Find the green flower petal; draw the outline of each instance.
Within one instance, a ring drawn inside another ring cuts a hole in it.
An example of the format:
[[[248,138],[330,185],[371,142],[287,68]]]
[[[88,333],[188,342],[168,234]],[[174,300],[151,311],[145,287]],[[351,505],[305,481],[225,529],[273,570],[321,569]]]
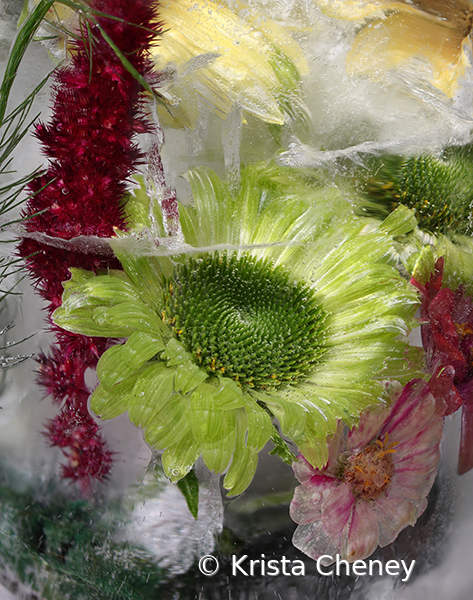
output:
[[[124,302],[114,306],[109,307],[105,306],[101,306],[94,309],[92,318],[97,325],[107,331],[114,327],[118,329],[122,328],[126,328],[130,330],[137,330],[147,332],[151,334],[157,334],[163,329],[162,320],[151,310],[147,308],[144,304],[136,302]]]
[[[174,393],[166,402],[158,406],[153,418],[149,423],[145,430],[145,439],[149,444],[158,448],[166,448],[178,444],[182,437],[190,433],[191,427],[190,402],[182,395]]]
[[[270,438],[273,428],[271,420],[269,416],[250,396],[246,396],[247,402],[245,407],[248,426],[246,445],[250,448],[261,450]]]
[[[104,419],[111,419],[125,412],[129,407],[132,401],[134,387],[136,383],[143,371],[136,371],[133,375],[122,381],[110,389],[100,384],[93,393],[90,400],[91,410]]]
[[[128,339],[124,345],[114,347],[104,354],[99,361],[97,368],[97,374],[102,385],[108,388],[112,387],[140,368],[165,348],[161,338],[141,331],[135,331]]]
[[[236,436],[236,425],[237,419],[241,413],[235,410],[224,411],[224,410],[219,412],[220,423],[219,438],[214,441],[206,440],[202,448],[202,456],[205,463],[209,469],[217,473],[223,473],[227,468],[232,458],[234,452]]]
[[[254,393],[255,396],[265,403],[280,423],[281,429],[290,439],[295,439],[301,436],[304,431],[306,420],[306,416],[307,412],[304,406],[289,399],[285,399],[281,394],[277,395],[272,393],[262,394]]]
[[[159,407],[167,403],[174,392],[174,388],[175,370],[168,369],[164,363],[160,362],[156,362],[149,365],[135,384],[129,399],[128,412],[130,420],[136,424],[145,428],[154,420],[159,410]]]
[[[217,389],[213,386],[209,384],[202,384],[193,392],[190,398],[191,406],[191,415],[192,431],[194,436],[200,443],[205,445],[207,441],[211,442],[217,439],[223,439],[220,434],[221,422],[221,413],[217,408],[215,397]]]
[[[228,489],[229,495],[237,495],[243,493],[253,479],[256,469],[258,461],[258,455],[257,451],[251,448],[239,447],[238,451],[235,451],[231,465],[224,479],[224,486]]]
[[[192,468],[200,453],[200,445],[193,436],[192,432],[188,432],[187,434],[182,436],[178,443],[166,449],[162,456],[162,464],[166,475],[172,482],[176,482],[183,478]]]
[[[254,448],[248,447],[245,442],[247,423],[246,412],[239,408],[239,414],[236,419],[235,438],[235,447],[231,463],[224,480],[224,485],[228,490],[230,495],[237,495],[243,492],[252,480],[257,467],[258,457],[258,451]]]
[[[245,407],[245,399],[241,387],[234,381],[227,378],[219,377],[217,385],[218,390],[215,395],[215,404],[216,408],[222,411],[227,411],[233,409]]]

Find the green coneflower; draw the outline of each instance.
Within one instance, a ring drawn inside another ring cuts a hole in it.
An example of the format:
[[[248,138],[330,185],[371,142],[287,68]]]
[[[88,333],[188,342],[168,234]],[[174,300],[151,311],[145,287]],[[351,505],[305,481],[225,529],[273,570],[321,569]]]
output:
[[[394,155],[382,157],[382,164],[376,174],[367,181],[364,192],[366,199],[362,202],[360,211],[369,216],[384,217],[401,204],[415,210],[419,228],[431,234],[453,233],[462,234],[470,234],[473,230],[473,163],[469,147],[453,147],[443,151],[441,156],[428,155],[407,157]]]
[[[405,366],[406,343],[398,336],[406,333],[416,308],[417,296],[386,259],[394,236],[412,229],[414,220],[409,210],[400,207],[379,228],[365,232],[362,220],[347,214],[345,203],[336,189],[314,188],[284,169],[263,165],[250,165],[242,170],[241,188],[237,195],[208,168],[200,168],[188,173],[196,205],[181,209],[181,222],[185,245],[166,238],[160,212],[150,207],[150,200],[142,188],[131,195],[126,209],[135,228],[112,243],[124,270],[98,275],[72,268],[72,279],[64,284],[63,305],[54,313],[54,321],[63,328],[87,335],[127,337],[126,343],[109,349],[102,357],[97,368],[100,384],[91,398],[91,408],[103,418],[112,418],[128,410],[130,420],[143,428],[147,442],[165,451],[162,459],[166,474],[175,482],[184,476],[201,454],[208,469],[226,474],[224,484],[231,494],[239,494],[251,483],[259,453],[274,431],[272,418],[277,418],[282,434],[295,443],[310,463],[322,468],[327,459],[326,437],[335,431],[339,418],[352,427],[363,409],[382,400],[381,377],[402,376]]]

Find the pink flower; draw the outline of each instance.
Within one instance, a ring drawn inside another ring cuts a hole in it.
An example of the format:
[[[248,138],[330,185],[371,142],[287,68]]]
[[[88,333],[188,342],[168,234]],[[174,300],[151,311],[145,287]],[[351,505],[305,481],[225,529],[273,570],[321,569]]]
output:
[[[453,370],[452,388],[450,393],[446,398],[446,414],[451,414],[463,405],[458,471],[461,475],[473,468],[473,300],[465,294],[464,288],[460,285],[455,291],[442,287],[443,279],[444,258],[439,258],[436,263],[434,273],[424,286],[413,278],[412,283],[419,289],[421,296],[422,340],[426,355],[427,369],[434,374],[445,373],[447,368]]]
[[[427,383],[422,380],[414,380],[405,387],[389,408],[364,412],[358,426],[348,433],[341,426],[329,443],[329,461],[323,470],[314,469],[301,455],[294,464],[295,474],[302,485],[296,488],[291,507],[291,516],[298,525],[293,538],[294,545],[313,559],[326,555],[333,556],[337,554],[350,562],[363,559],[371,555],[379,545],[383,547],[391,543],[406,526],[413,525],[426,508],[428,493],[434,481],[440,454],[439,446],[443,427],[443,403],[437,402]]]

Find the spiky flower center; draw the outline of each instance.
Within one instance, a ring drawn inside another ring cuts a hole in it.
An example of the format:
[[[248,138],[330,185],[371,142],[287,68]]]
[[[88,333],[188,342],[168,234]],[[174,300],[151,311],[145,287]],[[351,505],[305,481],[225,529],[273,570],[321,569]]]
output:
[[[384,208],[388,211],[393,210],[399,203],[415,210],[420,228],[432,233],[472,233],[473,193],[473,161],[469,154],[469,149],[451,148],[446,150],[441,157],[429,156],[412,157],[388,156],[383,159],[383,165],[375,175],[367,183],[367,197],[376,202],[362,209],[367,215],[382,216]]]
[[[387,433],[384,440],[376,440],[374,444],[367,446],[361,451],[348,457],[343,472],[343,479],[351,483],[354,495],[361,499],[368,500],[373,500],[380,496],[387,488],[391,482],[391,478],[394,472],[394,461],[392,455],[395,451],[394,447],[397,443],[391,444],[387,443]]]
[[[324,352],[323,337],[324,313],[307,284],[293,281],[285,270],[269,262],[246,255],[240,256],[214,253],[204,255],[197,259],[191,258],[176,267],[166,287],[164,319],[171,324],[177,337],[201,365],[211,373],[220,373],[239,381],[244,387],[264,388],[298,380],[308,373]]]

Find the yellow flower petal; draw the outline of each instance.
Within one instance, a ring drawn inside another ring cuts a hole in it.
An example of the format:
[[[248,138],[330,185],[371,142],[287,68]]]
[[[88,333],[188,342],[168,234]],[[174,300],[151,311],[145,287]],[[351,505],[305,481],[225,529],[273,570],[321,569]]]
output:
[[[452,27],[437,19],[417,12],[405,11],[391,14],[382,20],[374,20],[360,31],[347,58],[347,71],[351,74],[363,75],[376,79],[382,78],[389,69],[403,67],[413,69],[439,89],[449,96],[453,96],[458,86],[458,77],[463,74],[467,61],[464,48],[471,45],[470,39],[464,36],[464,28]]]
[[[283,52],[303,72],[308,70],[300,49],[283,28],[269,21],[257,20],[245,6],[239,6],[239,11],[233,12],[221,4],[210,0],[168,0],[159,8],[165,31],[152,56],[161,70],[172,64],[177,69],[178,81],[169,90],[171,103],[178,105],[170,108],[172,115],[162,113],[163,122],[175,126],[188,126],[196,120],[195,101],[199,95],[211,106],[218,116],[225,118],[236,102],[247,112],[269,123],[284,124],[284,116],[278,101],[278,95],[284,91],[270,63],[275,54],[274,47]],[[248,13],[248,19],[239,16]],[[194,112],[189,110],[193,104]]]

